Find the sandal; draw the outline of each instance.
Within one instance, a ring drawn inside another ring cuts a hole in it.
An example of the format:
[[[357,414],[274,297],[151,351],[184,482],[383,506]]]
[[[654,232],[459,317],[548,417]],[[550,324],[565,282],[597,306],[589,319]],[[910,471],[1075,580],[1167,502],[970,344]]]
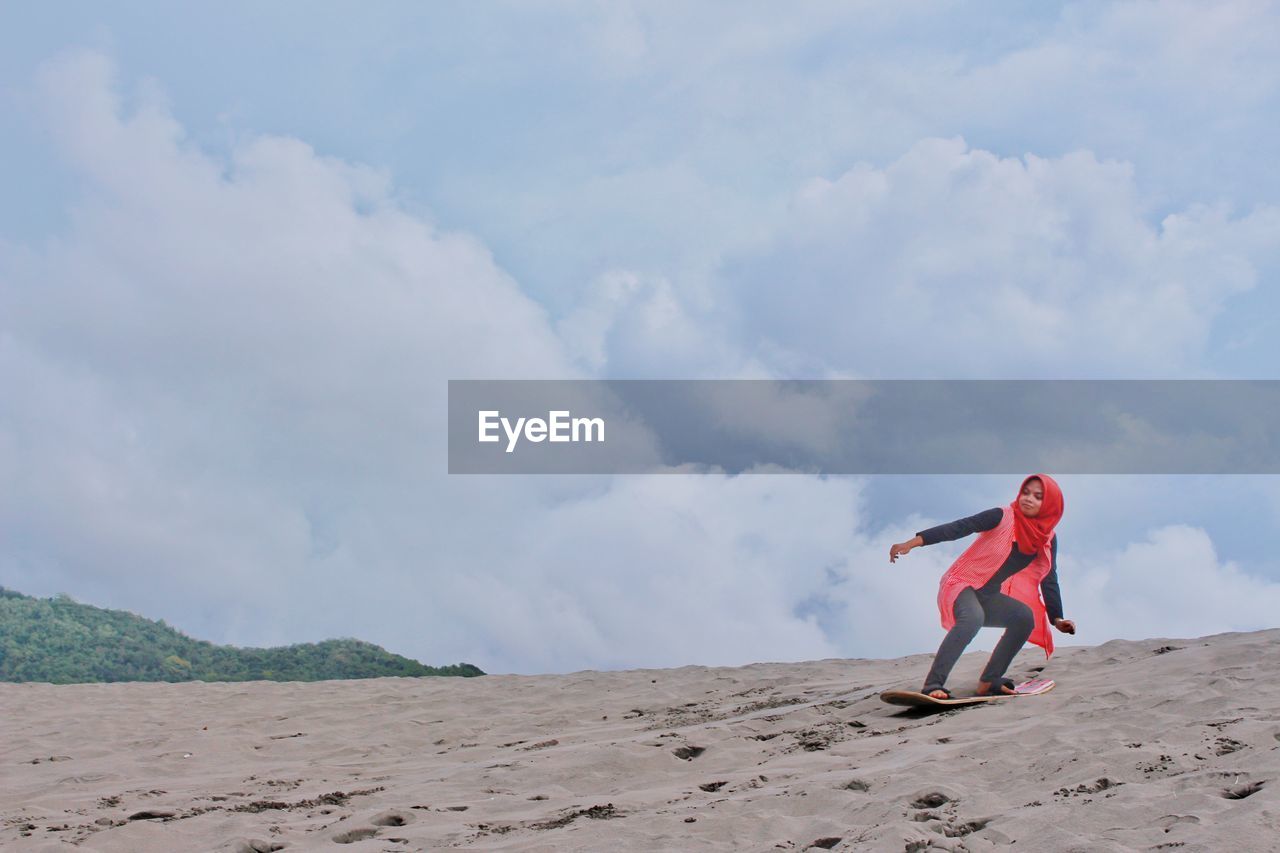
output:
[[[1000,681],[1000,687],[1005,688],[1010,692],[1006,693],[999,689],[993,689],[986,693],[980,693],[976,695],[983,696],[1010,695],[1016,690],[1016,683],[1011,679],[1003,677]]]

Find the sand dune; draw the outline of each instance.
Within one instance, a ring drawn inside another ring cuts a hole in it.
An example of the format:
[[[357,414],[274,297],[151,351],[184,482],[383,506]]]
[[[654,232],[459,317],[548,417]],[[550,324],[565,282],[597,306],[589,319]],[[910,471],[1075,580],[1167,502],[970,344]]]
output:
[[[888,706],[877,698],[882,688],[918,688],[930,655],[892,660],[845,660],[467,679],[383,679],[310,683],[0,684],[0,845],[6,850],[175,851],[323,850],[406,851],[460,847],[493,850],[920,850],[1129,851],[1280,851],[1280,629],[1191,639],[1158,639],[1061,649],[1047,665],[1039,649],[1023,650],[1010,675],[1053,677],[1059,685],[1048,694],[929,714]],[[970,690],[986,654],[973,652],[960,660],[951,687]]]

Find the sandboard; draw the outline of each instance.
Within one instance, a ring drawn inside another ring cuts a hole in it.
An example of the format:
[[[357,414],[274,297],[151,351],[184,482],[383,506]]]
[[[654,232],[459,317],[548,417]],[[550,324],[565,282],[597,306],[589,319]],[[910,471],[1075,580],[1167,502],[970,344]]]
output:
[[[1017,685],[1014,694],[999,694],[988,696],[979,696],[957,697],[950,699],[937,699],[920,692],[900,690],[892,690],[881,693],[880,697],[884,702],[895,705],[914,707],[952,707],[979,704],[1024,696],[1038,695],[1050,691],[1056,683],[1049,679],[1033,679]]]

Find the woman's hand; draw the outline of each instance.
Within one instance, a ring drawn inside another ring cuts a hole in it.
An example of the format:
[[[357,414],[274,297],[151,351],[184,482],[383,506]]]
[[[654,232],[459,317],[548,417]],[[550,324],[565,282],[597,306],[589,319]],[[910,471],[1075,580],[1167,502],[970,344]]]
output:
[[[892,545],[889,554],[889,561],[892,563],[896,562],[897,557],[904,555],[914,548],[924,544],[920,536],[917,536],[912,539],[904,542]]]
[[[1067,634],[1075,634],[1075,625],[1073,621],[1060,618],[1053,620],[1053,625],[1060,631]]]

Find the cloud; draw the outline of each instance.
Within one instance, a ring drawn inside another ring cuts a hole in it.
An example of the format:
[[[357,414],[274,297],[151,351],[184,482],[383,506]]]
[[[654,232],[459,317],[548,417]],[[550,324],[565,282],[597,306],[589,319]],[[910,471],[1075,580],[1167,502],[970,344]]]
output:
[[[592,374],[614,378],[758,378],[768,375],[769,369],[757,361],[745,358],[739,348],[728,338],[718,306],[707,304],[693,288],[680,289],[663,276],[646,276],[632,270],[615,269],[596,278],[568,314],[556,323],[556,330],[580,368]]]
[[[467,617],[475,626],[470,634],[523,650],[529,663],[544,670],[571,667],[677,666],[692,663],[733,665],[762,660],[795,660],[836,655],[837,648],[813,620],[796,611],[805,597],[825,582],[825,567],[841,559],[854,539],[860,486],[851,481],[821,481],[804,477],[701,475],[613,477],[603,493],[565,502],[530,517],[514,534],[520,566],[499,583],[484,569],[458,577],[458,584],[474,591],[471,601],[498,594],[492,608],[474,608]]]
[[[318,154],[298,139],[250,137],[219,160],[192,143],[161,102],[144,94],[131,110],[114,85],[112,64],[97,54],[71,54],[48,63],[40,87],[54,136],[84,187],[67,231],[39,247],[7,247],[0,256],[0,376],[7,390],[0,412],[0,518],[5,584],[38,594],[62,590],[102,606],[125,606],[214,641],[258,645],[354,634],[434,663],[465,659],[496,670],[725,662],[831,655],[836,649],[796,606],[852,537],[855,484],[780,477],[525,478],[449,477],[444,474],[447,378],[571,378],[580,374],[545,313],[470,235],[443,231],[401,209],[386,174]],[[619,311],[608,321],[644,326],[646,311]]]
[[[449,477],[443,474],[447,378],[563,378],[594,375],[741,376],[813,374],[971,372],[1014,364],[1045,370],[1109,369],[1126,356],[1147,368],[1202,339],[1205,315],[1252,283],[1275,213],[1187,207],[1157,228],[1146,224],[1129,167],[1082,152],[1054,159],[1000,157],[953,140],[925,140],[886,166],[862,165],[799,190],[794,205],[776,220],[743,215],[721,277],[609,263],[592,280],[593,293],[554,318],[499,264],[481,237],[442,228],[406,210],[389,173],[318,153],[298,138],[249,134],[219,157],[193,142],[153,87],[122,93],[104,56],[72,53],[47,64],[38,89],[50,129],[79,187],[67,229],[41,244],[0,245],[0,475],[0,565],[6,584],[41,595],[58,591],[163,618],[209,640],[259,645],[354,634],[433,663],[468,660],[499,672],[906,653],[934,647],[940,637],[931,601],[947,553],[888,568],[887,545],[926,525],[870,525],[862,481],[805,477]],[[620,76],[661,56],[662,40],[620,18]],[[1105,299],[1141,299],[1164,286],[1172,301],[1153,318],[1129,315]],[[1107,264],[1126,272],[1114,298],[1097,294],[1092,277]],[[1028,313],[1065,337],[1047,342],[1007,323]],[[736,42],[747,57],[767,33]],[[938,335],[939,350],[924,351],[924,334]],[[823,424],[806,441],[826,440]]]
[[[398,207],[385,174],[318,155],[299,140],[266,136],[249,139],[220,162],[190,143],[163,105],[144,94],[133,111],[122,108],[110,62],[95,53],[60,56],[45,67],[39,85],[54,136],[84,184],[70,231],[39,248],[10,248],[1,255],[0,327],[6,395],[0,411],[6,540],[22,542],[6,559],[10,582],[89,584],[156,616],[183,613],[222,639],[261,642],[334,631],[347,592],[386,571],[440,546],[448,527],[448,491],[422,487],[443,472],[446,378],[574,376],[573,368],[543,312],[472,236],[439,230]],[[250,624],[231,628],[222,618],[234,605]],[[386,512],[389,541],[379,541],[377,526]],[[395,529],[411,515],[414,535]]]
[[[988,138],[1015,138],[1034,150],[1060,151],[1085,147],[1140,164],[1142,184],[1165,198],[1183,199],[1231,197],[1274,198],[1275,183],[1267,176],[1251,182],[1248,161],[1255,145],[1247,128],[1274,115],[1276,84],[1280,79],[1280,64],[1270,46],[1280,32],[1280,20],[1271,4],[1248,1],[1206,5],[1185,0],[1117,4],[1066,4],[1052,26],[996,55],[977,60],[951,79],[941,79],[928,97],[943,105],[948,119]],[[1240,153],[1235,157],[1222,157],[1228,147]]]
[[[520,158],[493,157],[490,149],[460,156],[462,169],[421,180],[445,202],[479,222],[537,283],[548,304],[567,311],[587,282],[616,268],[668,275],[681,291],[690,285],[674,271],[702,271],[788,218],[783,205],[798,184],[814,175],[832,179],[861,161],[883,168],[923,139],[961,137],[1003,159],[1032,153],[1051,159],[1088,151],[1101,163],[1129,163],[1142,217],[1156,226],[1167,212],[1230,201],[1244,211],[1274,202],[1280,181],[1261,168],[1276,110],[1280,62],[1271,47],[1280,32],[1280,17],[1269,3],[1142,2],[1121,4],[1047,3],[992,17],[955,4],[810,4],[803,18],[780,16],[766,4],[740,4],[731,20],[709,7],[567,3],[525,18],[516,8],[506,28],[536,29],[536,38],[501,40],[499,51],[485,38],[445,70],[432,65],[430,83],[479,96],[500,108],[463,117],[471,135],[484,138],[497,124]],[[539,121],[510,121],[529,100],[541,106]],[[426,112],[416,119],[425,135],[440,118]],[[622,45],[607,34],[625,32]]]
[[[861,163],[834,180],[815,179],[796,194],[792,215],[769,244],[726,262],[721,290],[737,311],[736,339],[746,345],[759,339],[783,350],[819,357],[832,369],[885,378],[1183,377],[1200,366],[1213,319],[1232,296],[1256,286],[1258,264],[1268,261],[1280,245],[1280,208],[1263,208],[1236,218],[1223,209],[1198,205],[1165,217],[1157,228],[1148,224],[1127,163],[1101,162],[1083,150],[1057,158],[1002,158],[954,139],[923,140],[883,169]]]
[[[1143,541],[1131,543],[1114,553],[1063,562],[1064,577],[1075,575],[1071,612],[1080,614],[1079,642],[1096,643],[1115,638],[1138,639],[1153,637],[1194,637],[1227,631],[1252,631],[1272,627],[1280,600],[1280,582],[1259,577],[1232,561],[1220,559],[1206,531],[1186,525],[1168,525],[1150,530]]]

